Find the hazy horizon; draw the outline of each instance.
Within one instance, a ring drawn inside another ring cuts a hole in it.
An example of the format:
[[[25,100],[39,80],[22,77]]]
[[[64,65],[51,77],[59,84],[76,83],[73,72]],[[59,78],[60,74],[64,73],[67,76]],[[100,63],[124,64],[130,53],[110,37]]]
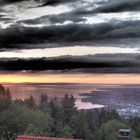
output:
[[[67,72],[63,73],[53,73],[41,72],[37,73],[27,72],[21,72],[19,73],[6,73],[0,74],[0,83],[72,83],[77,84],[75,83],[88,84],[139,84],[140,82],[140,75],[138,74],[104,74],[80,73],[71,73]]]

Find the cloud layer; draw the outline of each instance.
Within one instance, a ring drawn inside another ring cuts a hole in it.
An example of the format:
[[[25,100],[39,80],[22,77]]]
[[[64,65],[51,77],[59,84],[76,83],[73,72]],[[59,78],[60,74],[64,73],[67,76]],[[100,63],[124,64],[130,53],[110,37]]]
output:
[[[140,55],[138,54],[131,54],[131,56],[130,58],[130,54],[126,54],[124,60],[124,54],[115,54],[117,55],[111,54],[108,54],[104,55],[87,56],[81,57],[82,56],[77,57],[74,57],[68,56],[53,58],[46,58],[26,59],[19,59],[15,58],[11,59],[0,59],[0,70],[17,71],[29,70],[32,71],[44,71],[49,70],[53,71],[55,70],[64,72],[67,71],[75,71],[84,72],[107,73],[139,73],[140,71],[140,63],[139,58],[140,60]]]
[[[2,14],[0,18],[2,21],[1,25],[2,29],[0,29],[0,44],[1,48],[10,48],[14,47],[15,48],[21,44],[34,44],[46,42],[50,43],[55,42],[60,43],[64,42],[67,43],[75,41],[78,42],[82,41],[105,40],[119,38],[132,38],[140,36],[140,25],[139,27],[140,19],[140,13],[119,13],[115,15],[111,14],[104,14],[107,13],[113,13],[120,12],[128,10],[128,11],[132,11],[130,7],[132,6],[134,11],[140,4],[139,0],[129,1],[131,0],[116,1],[111,0],[107,1],[101,0],[100,2],[94,1],[93,2],[89,1],[79,0],[75,1],[55,0],[47,0],[42,1],[36,0],[36,2],[45,2],[49,4],[47,5],[59,4],[67,2],[71,2],[70,7],[76,7],[76,3],[80,3],[80,6],[78,6],[69,12],[65,12],[60,14],[56,14],[44,15],[40,17],[35,18],[33,13],[33,20],[30,15],[29,19],[24,20],[19,18],[19,19],[14,19],[14,17],[10,17],[10,13],[4,13],[9,15],[8,17]],[[14,11],[15,17],[16,18],[16,13],[19,14],[20,7],[24,8],[19,1],[19,6],[17,3],[17,11]],[[24,2],[25,9],[34,9],[33,11],[35,12],[35,8],[26,7]],[[0,9],[4,11],[2,13],[6,12],[9,7]],[[48,6],[45,6],[47,11]],[[120,15],[124,16],[122,19]],[[90,21],[93,17],[94,20]],[[8,11],[12,12],[12,10]],[[99,13],[105,13],[103,14]]]
[[[71,24],[60,26],[55,25],[46,27],[38,28],[34,27],[30,28],[31,27],[15,26],[15,25],[10,28],[2,30],[1,29],[0,36],[0,48],[12,48],[20,47],[17,45],[22,44],[34,44],[46,42],[51,43],[57,42],[58,43],[66,42],[65,43],[85,41],[102,40],[114,39],[123,38],[130,38],[139,37],[140,35],[140,27],[139,25],[140,21],[126,21],[128,22],[123,22],[114,24],[108,23],[104,23],[93,25],[77,24],[79,25]]]
[[[140,42],[138,41],[140,37],[140,0],[117,0],[119,1],[111,0],[40,0],[31,0],[29,1],[15,0],[0,1],[0,2],[4,4],[0,6],[0,51],[6,52],[8,50],[14,51],[15,53],[19,51],[19,49],[35,49],[37,48],[42,49],[50,47],[66,47],[70,45],[73,47],[77,45],[84,46],[84,45],[93,47],[97,45],[98,46],[109,46],[118,47],[118,43],[121,48],[133,47],[139,49]],[[140,73],[140,69],[139,54],[127,54],[127,52],[123,54],[109,54],[89,56],[61,56],[48,59],[46,55],[45,58],[33,58],[29,59],[15,58],[7,59],[9,58],[0,58],[0,70],[17,71],[27,70],[36,71],[54,70],[67,71],[67,70],[74,71],[92,72],[111,73]]]

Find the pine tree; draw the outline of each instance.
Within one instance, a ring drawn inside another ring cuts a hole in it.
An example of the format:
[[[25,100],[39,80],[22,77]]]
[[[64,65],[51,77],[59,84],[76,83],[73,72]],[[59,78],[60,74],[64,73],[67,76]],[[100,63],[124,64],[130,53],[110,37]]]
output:
[[[5,89],[4,86],[3,87],[0,83],[0,112],[4,110],[8,109],[9,105],[12,103],[12,99],[11,94],[9,89]]]
[[[26,101],[24,101],[26,105],[30,107],[31,108],[35,108],[36,106],[35,100],[34,100],[33,96],[31,96],[27,99],[24,100]]]
[[[67,125],[66,124],[62,130],[62,137],[67,138],[72,138],[73,137],[73,133],[71,128]]]
[[[45,112],[49,111],[48,110],[48,96],[46,94],[42,94],[40,98],[39,107],[39,109]]]
[[[70,97],[67,93],[62,101],[62,103],[64,114],[64,116],[63,117],[65,122],[68,122],[73,115],[74,115],[76,111],[75,104],[75,100],[73,96],[71,95]]]

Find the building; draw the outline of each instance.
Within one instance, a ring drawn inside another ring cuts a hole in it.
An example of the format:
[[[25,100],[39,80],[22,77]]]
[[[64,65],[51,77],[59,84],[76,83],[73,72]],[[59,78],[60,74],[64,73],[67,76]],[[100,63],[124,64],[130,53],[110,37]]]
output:
[[[131,140],[131,130],[129,129],[119,129],[119,138],[117,139],[122,140]]]
[[[45,137],[41,137],[27,136],[17,136],[16,140],[75,140],[77,139],[67,138],[57,138]]]

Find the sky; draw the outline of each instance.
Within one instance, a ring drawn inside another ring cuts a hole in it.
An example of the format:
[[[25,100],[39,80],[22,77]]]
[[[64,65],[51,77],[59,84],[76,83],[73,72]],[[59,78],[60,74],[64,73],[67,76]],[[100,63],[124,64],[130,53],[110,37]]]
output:
[[[38,73],[36,76],[36,73],[23,73],[19,72],[21,73],[11,74],[1,74],[0,77],[0,82],[5,84],[8,83],[14,83],[12,84],[19,83],[36,83],[36,81],[38,81],[37,83],[59,83],[76,84],[136,84],[140,83],[140,75],[134,74],[129,75],[127,74],[98,74],[80,73],[60,73],[43,73],[45,72]]]
[[[120,83],[140,83],[139,79],[140,75],[140,30],[140,1],[138,0],[82,0],[14,0],[0,0],[0,82],[50,82],[80,82],[82,80],[79,74],[84,76],[88,73],[88,76],[84,78],[87,83],[94,83],[94,77],[96,78],[95,83],[110,83],[114,82],[113,77],[114,79],[118,78],[117,84],[120,78]],[[112,79],[108,81],[108,74],[112,77]],[[101,82],[101,77],[98,75],[102,75],[104,79]],[[44,77],[39,77],[41,72],[43,76]],[[26,71],[26,76],[24,72],[24,71]]]

